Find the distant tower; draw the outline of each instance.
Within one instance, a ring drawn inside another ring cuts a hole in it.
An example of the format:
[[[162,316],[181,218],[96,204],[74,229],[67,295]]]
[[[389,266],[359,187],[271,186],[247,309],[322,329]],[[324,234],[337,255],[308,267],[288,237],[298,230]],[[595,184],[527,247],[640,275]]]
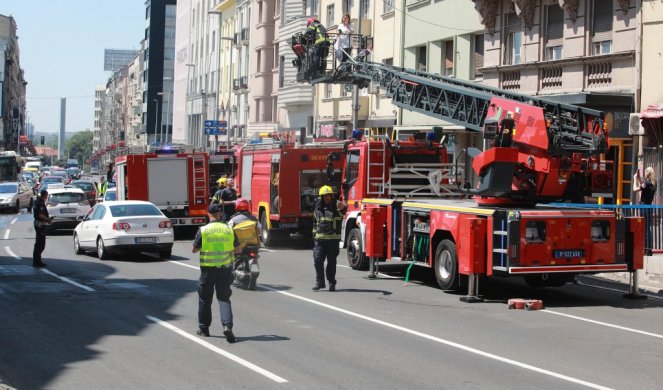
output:
[[[58,147],[58,156],[59,160],[64,160],[64,154],[65,132],[66,110],[66,98],[61,98],[60,128]]]

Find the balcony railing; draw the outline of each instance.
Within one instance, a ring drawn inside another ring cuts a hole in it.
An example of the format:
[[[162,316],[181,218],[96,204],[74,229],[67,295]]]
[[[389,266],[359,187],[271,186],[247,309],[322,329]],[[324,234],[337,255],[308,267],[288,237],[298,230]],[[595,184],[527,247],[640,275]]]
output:
[[[233,79],[233,88],[232,86],[233,91],[239,91],[240,87],[240,78],[237,78]]]
[[[521,75],[519,70],[508,70],[510,71],[505,71],[501,73],[501,84],[503,89],[508,90],[516,90],[520,89],[520,83]]]
[[[563,66],[550,66],[548,67],[541,67],[540,72],[541,90],[547,90],[562,89],[562,82]]]
[[[587,79],[587,88],[600,87],[606,87],[612,85],[612,63],[608,61],[599,61],[595,62],[590,62],[586,64],[585,72]]]

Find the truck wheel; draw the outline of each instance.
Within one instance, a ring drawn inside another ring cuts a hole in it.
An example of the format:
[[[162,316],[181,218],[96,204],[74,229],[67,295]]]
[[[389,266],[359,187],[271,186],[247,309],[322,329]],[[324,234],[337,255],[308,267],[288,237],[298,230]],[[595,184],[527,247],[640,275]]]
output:
[[[274,238],[273,232],[272,232],[268,229],[266,215],[267,214],[263,213],[260,219],[261,227],[262,231],[261,232],[262,240],[265,247],[269,247],[274,245]]]
[[[454,242],[450,240],[442,240],[438,245],[435,253],[434,264],[434,269],[437,282],[440,288],[444,290],[457,290],[459,287],[459,282],[460,276],[458,272],[458,262],[456,246]]]
[[[346,250],[348,262],[351,268],[357,270],[364,270],[368,269],[369,259],[365,255],[363,249],[363,245],[361,239],[361,232],[359,228],[354,228],[349,232],[347,242],[347,248]]]
[[[109,259],[109,255],[107,251],[103,242],[103,239],[100,237],[98,237],[97,242],[97,255],[100,260],[107,260]]]

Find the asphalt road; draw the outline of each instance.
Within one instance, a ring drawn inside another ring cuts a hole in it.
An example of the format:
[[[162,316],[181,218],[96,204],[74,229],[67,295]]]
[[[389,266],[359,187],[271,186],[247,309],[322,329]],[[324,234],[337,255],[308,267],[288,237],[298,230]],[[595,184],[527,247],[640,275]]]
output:
[[[34,236],[30,214],[1,214],[0,219],[0,353],[0,382],[19,389],[214,388],[274,389],[580,389],[585,388],[660,389],[663,378],[663,325],[660,300],[625,301],[619,292],[573,284],[557,289],[531,289],[518,281],[490,280],[483,285],[487,301],[470,305],[459,301],[459,295],[439,291],[429,271],[415,268],[408,284],[404,286],[402,268],[392,268],[378,280],[365,279],[366,273],[348,269],[344,250],[339,257],[337,292],[311,291],[314,279],[311,251],[294,240],[286,247],[262,252],[258,291],[234,288],[232,297],[237,344],[228,344],[222,336],[217,305],[213,306],[212,338],[196,337],[198,259],[190,253],[190,240],[186,237],[175,244],[173,260],[163,261],[151,254],[131,254],[112,261],[101,261],[91,255],[74,255],[70,233],[48,236],[44,259],[49,268],[40,271],[30,267]],[[547,307],[542,311],[507,310],[506,299],[514,297],[542,299]]]

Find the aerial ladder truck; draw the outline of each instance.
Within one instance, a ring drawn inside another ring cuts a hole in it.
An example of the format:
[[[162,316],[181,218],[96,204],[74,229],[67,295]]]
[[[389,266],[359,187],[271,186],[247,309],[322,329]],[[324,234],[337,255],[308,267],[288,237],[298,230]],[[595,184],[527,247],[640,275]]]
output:
[[[396,157],[404,145],[400,142],[366,136],[348,142],[343,172],[342,195],[349,204],[343,235],[350,264],[355,269],[371,268],[370,276],[376,276],[378,262],[407,262],[432,269],[441,288],[448,291],[467,286],[465,301],[479,301],[478,282],[480,276],[522,277],[532,286],[561,286],[578,275],[608,272],[630,272],[632,276],[629,297],[638,297],[636,271],[643,268],[644,242],[644,221],[637,217],[625,217],[613,210],[559,208],[550,203],[569,201],[584,202],[585,196],[602,197],[612,193],[612,173],[609,163],[601,160],[609,142],[602,112],[534,96],[524,95],[471,82],[368,61],[361,56],[334,66],[329,70],[313,55],[317,53],[303,34],[292,37],[292,46],[297,56],[298,82],[352,84],[364,88],[373,82],[397,106],[457,125],[482,135],[482,149],[469,147],[456,152],[453,165],[440,158],[438,167],[430,166],[426,177],[430,191],[420,191],[424,196],[396,190],[397,171],[404,168]],[[444,150],[444,130],[427,134],[421,150]],[[458,197],[447,197],[449,187],[455,187]],[[369,37],[357,37],[358,41],[370,47]],[[371,195],[358,200],[356,194]]]

